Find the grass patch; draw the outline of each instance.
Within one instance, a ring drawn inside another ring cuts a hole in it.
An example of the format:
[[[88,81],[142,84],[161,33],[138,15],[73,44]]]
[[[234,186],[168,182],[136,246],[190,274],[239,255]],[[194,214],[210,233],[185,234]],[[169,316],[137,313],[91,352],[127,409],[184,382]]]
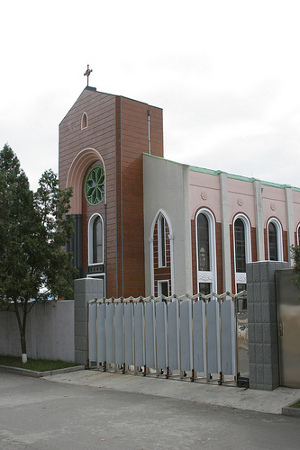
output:
[[[28,363],[23,364],[21,358],[22,357],[17,357],[4,355],[0,355],[0,365],[10,366],[13,367],[22,368],[39,372],[50,371],[64,368],[71,367],[78,365],[77,363],[58,360],[31,359],[30,357],[27,362]]]
[[[300,408],[300,399],[299,401],[292,405],[291,406],[291,407],[296,408]]]

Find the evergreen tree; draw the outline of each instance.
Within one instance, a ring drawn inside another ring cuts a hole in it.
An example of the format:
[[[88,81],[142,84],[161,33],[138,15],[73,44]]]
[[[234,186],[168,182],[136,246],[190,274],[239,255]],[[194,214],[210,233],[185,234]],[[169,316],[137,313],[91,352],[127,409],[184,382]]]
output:
[[[39,182],[39,187],[35,193],[31,191],[28,180],[17,157],[9,146],[5,145],[0,154],[0,300],[2,308],[13,309],[16,315],[20,332],[22,357],[25,362],[27,358],[26,343],[25,339],[27,315],[36,302],[46,300],[50,295],[60,298],[72,298],[74,269],[71,262],[72,255],[65,252],[64,247],[71,237],[73,232],[73,222],[64,218],[70,209],[71,188],[63,190],[59,189],[59,182],[52,170],[44,172]]]

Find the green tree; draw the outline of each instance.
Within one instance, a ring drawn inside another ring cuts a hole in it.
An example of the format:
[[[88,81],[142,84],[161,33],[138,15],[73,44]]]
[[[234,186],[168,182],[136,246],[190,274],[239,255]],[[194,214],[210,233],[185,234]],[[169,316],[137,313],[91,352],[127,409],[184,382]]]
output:
[[[26,323],[28,314],[37,301],[45,301],[50,295],[60,298],[73,298],[73,279],[75,270],[72,265],[72,255],[65,252],[64,246],[71,238],[73,231],[73,225],[72,220],[66,220],[65,216],[70,208],[71,188],[63,190],[59,189],[59,182],[52,170],[46,171],[39,180],[39,187],[35,193],[30,190],[29,183],[17,157],[9,146],[5,145],[0,154],[0,300],[2,308],[13,309],[16,315],[20,333],[22,360],[27,360],[26,341]]]
[[[299,289],[300,289],[300,247],[299,245],[293,246],[295,245],[292,245],[290,251],[291,249],[291,256],[294,261],[293,272],[293,277],[291,280],[294,285]]]

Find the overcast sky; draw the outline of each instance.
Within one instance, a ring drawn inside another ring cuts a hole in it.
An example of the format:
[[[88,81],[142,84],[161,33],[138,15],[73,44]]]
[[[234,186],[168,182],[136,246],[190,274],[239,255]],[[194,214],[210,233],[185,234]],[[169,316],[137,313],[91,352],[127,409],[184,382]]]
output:
[[[0,5],[1,28],[0,79],[0,147],[7,143],[14,149],[34,189],[41,174],[50,167],[58,172],[58,125],[85,87],[87,78],[83,76],[88,63],[93,70],[89,83],[100,91],[132,98],[164,109],[164,146],[166,158],[188,164],[300,187],[300,125],[300,5],[299,0],[174,0],[128,1],[11,0]]]

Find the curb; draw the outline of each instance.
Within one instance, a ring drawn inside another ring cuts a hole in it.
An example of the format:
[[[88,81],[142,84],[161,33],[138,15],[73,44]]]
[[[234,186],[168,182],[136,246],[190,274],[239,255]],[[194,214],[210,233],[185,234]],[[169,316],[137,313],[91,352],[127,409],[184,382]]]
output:
[[[85,369],[85,365],[81,365],[75,366],[49,371],[39,372],[27,369],[20,368],[0,365],[0,369],[6,372],[11,373],[38,378],[46,376],[77,371]]]
[[[282,415],[297,417],[299,417],[300,419],[300,408],[295,408],[291,406],[293,405],[288,405],[290,406],[283,407],[282,410]]]

